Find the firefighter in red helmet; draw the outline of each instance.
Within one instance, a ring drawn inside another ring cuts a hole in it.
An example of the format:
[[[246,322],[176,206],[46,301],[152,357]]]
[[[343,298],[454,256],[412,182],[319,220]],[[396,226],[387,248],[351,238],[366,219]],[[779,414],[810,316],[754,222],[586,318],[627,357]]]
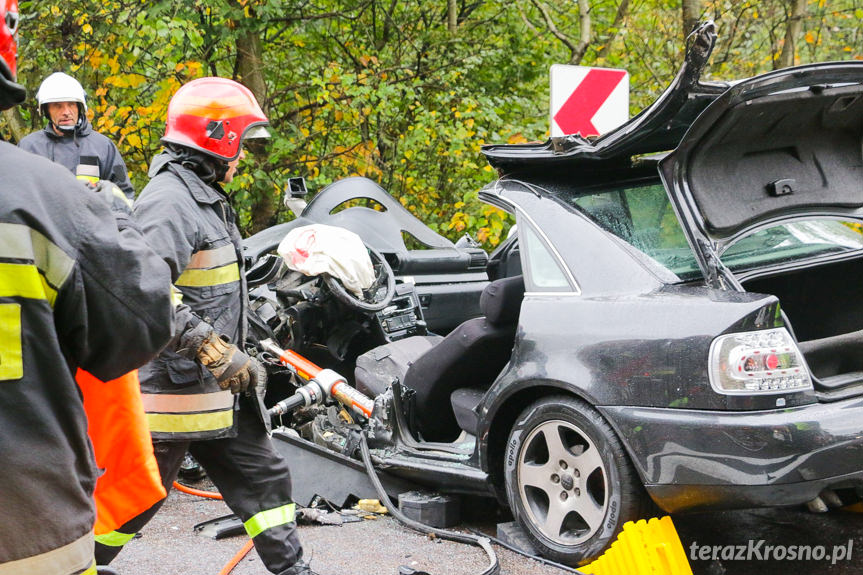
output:
[[[173,310],[168,266],[147,246],[136,227],[128,224],[127,214],[113,214],[110,191],[90,191],[61,166],[0,141],[0,418],[0,463],[4,476],[0,497],[0,575],[92,575],[98,572],[94,560],[94,486],[99,474],[87,434],[87,423],[81,395],[73,375],[79,367],[106,381],[127,373],[153,358],[172,336]],[[15,82],[18,9],[16,0],[0,0],[0,108],[7,109],[23,101],[26,91]]]
[[[177,311],[177,337],[157,358],[139,371],[144,404],[164,485],[170,488],[187,451],[201,463],[231,509],[242,521],[267,569],[279,575],[309,574],[296,530],[288,466],[268,438],[269,418],[261,413],[259,395],[266,376],[262,365],[242,349],[246,338],[248,299],[243,269],[242,246],[235,213],[220,185],[233,180],[246,139],[268,137],[266,117],[252,93],[245,87],[227,78],[199,78],[179,88],[168,106],[163,152],[155,157],[148,172],[151,179],[134,204],[133,214],[149,243],[171,268],[171,278],[184,303]],[[97,539],[97,560],[106,565],[159,509],[161,502],[105,539]]]

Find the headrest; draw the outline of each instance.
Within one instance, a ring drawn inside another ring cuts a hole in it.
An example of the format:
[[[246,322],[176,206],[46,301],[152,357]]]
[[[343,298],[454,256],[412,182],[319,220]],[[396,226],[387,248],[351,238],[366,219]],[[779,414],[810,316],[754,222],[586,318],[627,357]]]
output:
[[[488,284],[482,293],[480,299],[480,307],[487,320],[494,325],[504,325],[517,323],[520,310],[520,305],[525,291],[523,275],[498,279]]]

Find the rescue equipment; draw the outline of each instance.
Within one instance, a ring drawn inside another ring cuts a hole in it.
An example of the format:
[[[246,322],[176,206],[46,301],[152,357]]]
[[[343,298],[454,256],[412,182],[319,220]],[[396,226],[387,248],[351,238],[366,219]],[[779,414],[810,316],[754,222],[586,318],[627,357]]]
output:
[[[260,348],[276,356],[281,364],[291,369],[301,378],[308,381],[307,385],[302,386],[290,397],[279,402],[269,410],[269,416],[279,416],[300,407],[323,403],[325,398],[332,398],[366,418],[370,418],[374,405],[373,400],[349,385],[345,379],[333,370],[323,369],[295,353],[289,350],[280,349],[270,338],[260,341]]]
[[[621,533],[604,554],[580,570],[587,575],[652,575],[659,573],[666,575],[692,575],[692,570],[683,547],[670,516],[660,518],[653,518],[648,521],[626,522]]]

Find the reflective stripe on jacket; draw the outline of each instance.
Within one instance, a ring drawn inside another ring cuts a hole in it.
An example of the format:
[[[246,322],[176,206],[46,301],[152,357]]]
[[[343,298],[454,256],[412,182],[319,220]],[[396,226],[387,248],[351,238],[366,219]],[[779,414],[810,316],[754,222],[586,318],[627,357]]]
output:
[[[212,375],[187,350],[177,349],[183,333],[203,322],[235,343],[241,343],[245,337],[245,306],[246,290],[241,261],[241,239],[234,212],[223,193],[215,187],[206,184],[193,172],[163,153],[155,157],[150,170],[151,180],[141,193],[134,206],[135,219],[153,248],[170,265],[173,284],[182,294],[175,345],[163,351],[158,358],[140,370],[141,388],[152,436],[155,440],[209,439],[234,435],[235,398],[230,392],[221,390]]]
[[[92,534],[88,534],[68,544],[45,553],[5,563],[0,564],[0,575],[79,575],[97,575],[94,557],[94,539]]]
[[[71,136],[59,136],[53,130],[50,123],[43,129],[25,136],[18,145],[23,149],[46,158],[63,166],[76,176],[80,171],[79,166],[89,167],[95,163],[98,173],[86,173],[99,179],[109,180],[118,186],[130,200],[134,200],[134,189],[129,179],[127,168],[117,147],[109,138],[93,130],[87,119],[83,118],[82,123]]]
[[[65,575],[88,569],[92,563],[94,512],[92,496],[97,474],[81,394],[73,376],[78,365],[104,380],[114,379],[151,359],[171,338],[173,321],[168,268],[145,244],[136,227],[119,225],[104,197],[88,189],[60,166],[4,143],[0,143],[0,466],[4,472],[0,503],[0,574]]]

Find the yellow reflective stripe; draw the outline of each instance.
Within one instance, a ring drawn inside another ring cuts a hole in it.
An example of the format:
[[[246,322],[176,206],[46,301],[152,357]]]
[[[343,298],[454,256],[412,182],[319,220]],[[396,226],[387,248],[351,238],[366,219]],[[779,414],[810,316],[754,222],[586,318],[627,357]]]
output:
[[[5,381],[21,379],[23,375],[22,339],[21,320],[21,305],[14,303],[0,304],[0,381]]]
[[[0,263],[0,297],[19,297],[31,299],[46,300],[53,307],[57,294],[56,290],[51,287],[34,265],[27,264]]]
[[[240,280],[239,267],[236,262],[228,265],[212,269],[186,269],[174,284],[178,286],[193,287],[200,287],[220,285],[238,281]]]
[[[182,304],[183,299],[183,295],[181,291],[172,285],[171,288],[171,297],[172,303],[175,309]]]
[[[0,575],[52,575],[72,573],[95,574],[94,549],[94,540],[93,533],[91,532],[71,543],[41,554],[0,564]]]
[[[96,564],[94,560],[91,566],[80,574],[81,575],[97,575],[97,572],[98,573]]]
[[[234,403],[234,396],[229,389],[212,393],[188,394],[161,394],[141,393],[142,401],[146,412],[163,413],[184,413],[207,412],[232,408]]]
[[[283,525],[294,521],[295,517],[295,504],[291,503],[286,505],[257,513],[243,524],[250,538],[254,538],[265,530]]]
[[[194,253],[185,269],[207,269],[222,266],[236,262],[237,258],[235,249],[233,244],[227,244],[218,248],[207,250],[201,250]]]
[[[112,184],[111,186],[112,190],[112,194],[116,197],[120,199],[126,204],[128,208],[133,209],[133,202],[126,195],[118,186]]]
[[[74,266],[75,261],[61,249],[39,232],[21,224],[5,223],[0,223],[0,258],[7,258],[29,260],[42,272],[53,287],[59,289],[68,278]]]
[[[233,408],[227,410],[207,413],[186,413],[178,414],[166,413],[147,413],[147,420],[151,432],[172,433],[205,432],[231,428],[233,424]]]
[[[95,536],[95,540],[96,542],[105,546],[116,547],[121,547],[134,538],[135,534],[128,534],[117,531],[113,531],[105,534]]]

